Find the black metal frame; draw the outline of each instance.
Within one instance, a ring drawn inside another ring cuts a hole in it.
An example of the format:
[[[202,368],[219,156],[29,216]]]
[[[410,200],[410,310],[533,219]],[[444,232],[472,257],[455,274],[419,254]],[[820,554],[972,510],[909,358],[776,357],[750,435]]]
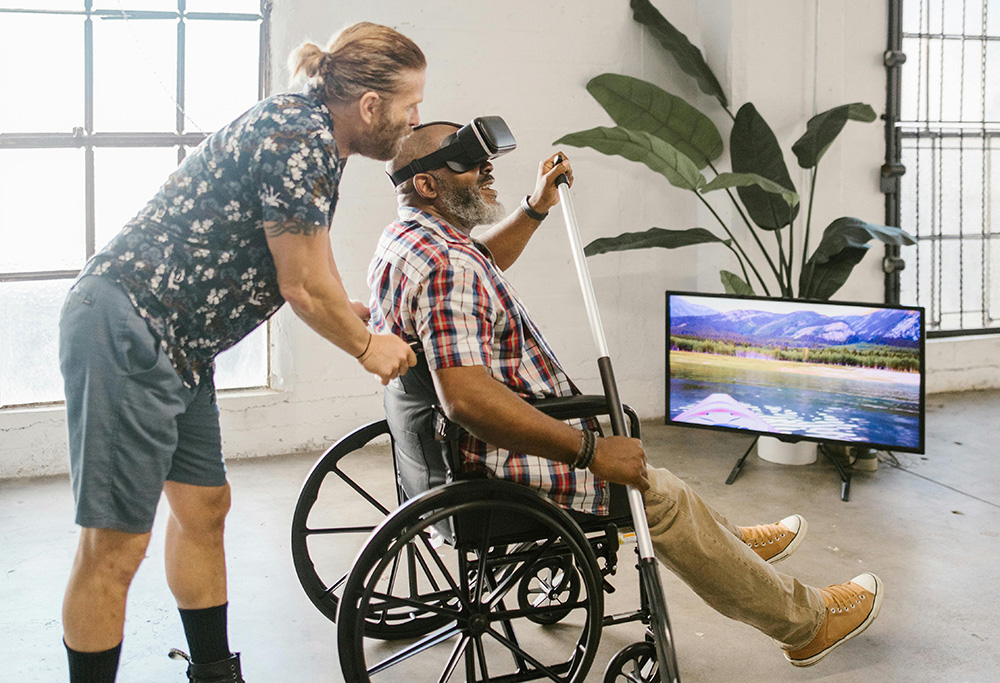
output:
[[[981,138],[985,147],[988,140],[1000,137],[1000,131],[995,129],[999,122],[985,120],[985,108],[982,121],[942,121],[936,130],[927,125],[925,129],[904,131],[902,124],[902,69],[908,57],[903,51],[904,37],[950,41],[964,41],[969,38],[981,40],[985,43],[1000,41],[998,36],[934,33],[903,34],[903,0],[887,0],[887,48],[883,57],[887,78],[885,120],[885,162],[881,170],[881,188],[885,196],[885,221],[887,225],[900,226],[902,210],[901,178],[907,171],[902,162],[903,138],[930,138],[934,140],[957,139],[960,145],[966,137]],[[885,297],[886,303],[899,303],[901,295],[900,273],[906,266],[899,246],[887,246],[883,262]],[[928,329],[927,338],[934,338],[996,334],[1000,333],[1000,326],[991,326],[995,319],[986,320],[989,311],[983,310],[983,326],[942,329]],[[955,235],[932,235],[918,239],[934,239],[939,241],[983,239],[985,255],[986,240],[997,239],[998,232],[980,232]],[[929,313],[928,328],[936,326],[933,312],[939,316],[943,313],[932,302],[926,306]],[[967,312],[960,300],[958,314],[963,315]],[[989,284],[988,280],[983,282],[984,293]],[[983,221],[989,220],[984,212]],[[985,82],[985,69],[981,78]]]
[[[319,458],[303,484],[292,519],[291,546],[296,572],[309,599],[329,620],[338,621],[343,605],[336,593],[341,587],[352,588],[353,594],[360,593],[363,576],[351,578],[357,571],[357,564],[339,578],[331,577],[329,582],[320,576],[309,553],[308,539],[312,536],[379,533],[384,528],[406,527],[413,504],[427,506],[422,499],[450,488],[452,484],[436,487],[391,512],[357,481],[340,467],[341,460],[376,439],[390,434],[387,422],[383,420],[366,425],[346,436],[329,449]],[[310,527],[309,516],[328,475],[336,477],[380,513],[389,516],[378,526]],[[614,523],[601,517],[585,521],[583,532],[598,561],[598,590],[613,591],[605,577],[617,572],[618,533]],[[607,402],[604,396],[575,396],[532,403],[555,419],[607,415]],[[640,580],[639,608],[619,614],[603,615],[598,628],[637,621],[649,624],[660,615],[666,621],[666,605],[662,603],[662,591],[653,591]],[[416,615],[412,621],[401,620],[373,638],[382,639],[425,637],[434,640],[431,629],[420,627],[420,618],[431,624],[426,615]],[[341,645],[348,648],[357,634],[372,628],[363,613],[358,613],[359,622],[354,629],[339,628]],[[452,461],[461,457],[457,449],[457,430],[439,426],[439,438],[449,441]],[[637,414],[627,406],[622,406],[629,422],[629,433],[638,438],[640,425]],[[510,680],[533,680],[539,675],[528,666]],[[459,546],[469,546],[468,532],[459,531]],[[539,501],[555,513],[566,514],[540,497]],[[628,657],[616,657],[612,664],[624,667]],[[399,482],[397,462],[392,458],[394,481]],[[507,483],[487,480],[479,483],[520,487]],[[501,533],[492,537],[512,542],[518,541],[515,537],[508,538]],[[442,601],[432,612],[447,612]],[[616,517],[614,508],[611,517],[630,522],[630,517]],[[403,503],[402,489],[397,486],[399,501]],[[652,642],[648,642],[655,661],[656,657]],[[366,541],[366,549],[375,536]],[[367,552],[362,548],[359,558]]]

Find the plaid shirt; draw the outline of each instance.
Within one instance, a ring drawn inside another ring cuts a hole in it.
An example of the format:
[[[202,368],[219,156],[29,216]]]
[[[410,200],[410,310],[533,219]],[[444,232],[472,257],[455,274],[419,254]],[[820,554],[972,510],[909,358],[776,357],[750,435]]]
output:
[[[537,398],[572,395],[579,393],[562,368],[515,291],[496,266],[487,248],[446,223],[412,207],[400,207],[399,220],[385,228],[368,273],[373,327],[379,332],[391,332],[409,341],[420,340],[430,369],[463,366],[485,366],[491,375],[520,396]],[[466,434],[460,443],[467,470],[487,469],[492,475],[534,488],[562,507],[595,514],[607,514],[609,491],[607,482],[564,463],[501,449]],[[572,426],[597,428],[593,421],[573,420]]]

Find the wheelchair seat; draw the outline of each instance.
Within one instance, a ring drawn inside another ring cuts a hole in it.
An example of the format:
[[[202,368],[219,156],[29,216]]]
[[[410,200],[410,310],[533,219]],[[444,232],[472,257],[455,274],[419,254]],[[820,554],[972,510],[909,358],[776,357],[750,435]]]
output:
[[[383,392],[383,406],[392,440],[398,481],[404,499],[409,499],[434,487],[453,481],[488,477],[485,470],[476,472],[462,466],[462,455],[457,443],[462,431],[461,427],[451,422],[441,411],[425,355],[418,351],[416,365],[405,374],[390,382]],[[591,418],[609,414],[605,396],[574,395],[570,396],[528,400],[548,415],[557,419]],[[611,496],[608,516],[599,516],[568,509],[571,517],[586,530],[604,526],[610,521],[629,527],[631,519],[624,485],[610,483]],[[638,419],[632,419],[631,432],[638,437]]]

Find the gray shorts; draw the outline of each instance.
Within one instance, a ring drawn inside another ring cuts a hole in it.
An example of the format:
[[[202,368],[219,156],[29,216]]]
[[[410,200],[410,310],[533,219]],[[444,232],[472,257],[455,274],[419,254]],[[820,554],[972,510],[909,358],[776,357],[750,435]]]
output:
[[[76,504],[76,523],[84,527],[115,529],[131,533],[149,532],[165,480],[201,486],[223,486],[227,478],[222,456],[219,416],[214,387],[210,377],[194,390],[184,386],[166,354],[121,288],[107,278],[86,275],[72,287],[63,306],[60,323],[60,363],[65,385],[72,485]]]

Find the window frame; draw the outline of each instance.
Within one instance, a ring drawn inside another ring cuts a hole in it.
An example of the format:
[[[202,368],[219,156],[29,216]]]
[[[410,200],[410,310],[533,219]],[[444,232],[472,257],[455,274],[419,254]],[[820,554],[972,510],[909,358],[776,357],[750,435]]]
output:
[[[271,69],[269,54],[273,0],[260,0],[258,13],[222,12],[187,12],[185,0],[177,0],[177,10],[94,9],[95,0],[81,0],[83,10],[62,9],[0,8],[0,17],[6,14],[84,16],[84,109],[83,124],[68,132],[0,133],[0,150],[84,149],[84,179],[85,215],[84,219],[85,263],[96,253],[96,206],[95,148],[177,148],[177,164],[185,158],[187,149],[196,146],[212,132],[186,130],[185,110],[186,24],[188,20],[204,21],[255,22],[259,23],[257,100],[261,100],[269,94],[271,87]],[[175,20],[177,30],[177,85],[173,95],[176,106],[175,129],[169,132],[94,132],[94,20],[113,21]],[[0,272],[0,283],[40,281],[77,278],[81,269],[54,269],[32,271]],[[267,329],[266,380],[264,385],[227,390],[240,391],[267,388],[271,372],[271,333],[269,323]],[[0,409],[18,408],[59,404],[64,401],[3,405]]]

